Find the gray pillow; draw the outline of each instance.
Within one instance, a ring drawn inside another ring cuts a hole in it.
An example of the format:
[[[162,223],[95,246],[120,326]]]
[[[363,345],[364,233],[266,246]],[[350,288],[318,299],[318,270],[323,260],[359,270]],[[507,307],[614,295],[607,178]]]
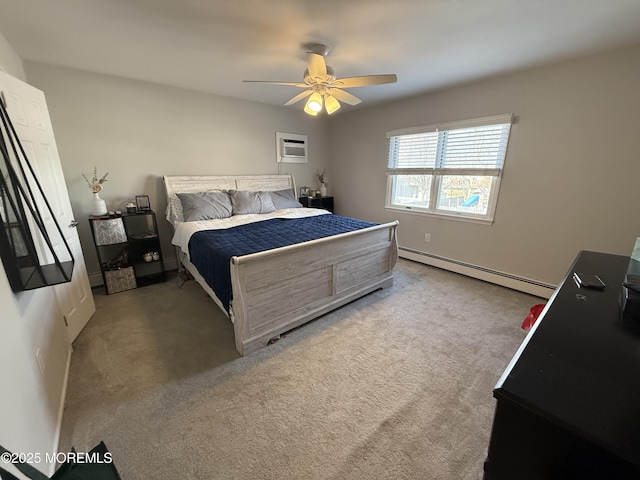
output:
[[[191,221],[229,218],[232,214],[232,205],[229,196],[226,192],[218,191],[205,191],[207,192],[189,193],[178,193],[176,194],[180,200],[182,206],[184,221]]]
[[[231,199],[233,215],[246,214],[258,214],[269,213],[276,210],[270,195],[266,192],[255,192],[245,191],[229,190],[229,195]]]
[[[286,190],[273,191],[267,192],[271,198],[276,209],[297,208],[301,208],[302,204],[298,201],[292,189],[284,189]]]

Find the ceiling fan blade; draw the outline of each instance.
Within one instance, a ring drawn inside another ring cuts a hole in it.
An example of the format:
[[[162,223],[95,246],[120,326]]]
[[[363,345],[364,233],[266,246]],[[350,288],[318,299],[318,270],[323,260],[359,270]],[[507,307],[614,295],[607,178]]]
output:
[[[376,85],[393,83],[397,82],[397,76],[394,74],[382,74],[380,75],[370,75],[337,79],[331,84],[334,86],[344,88],[351,88],[355,87]]]
[[[316,79],[320,82],[325,81],[327,74],[326,64],[323,56],[315,53],[308,52],[307,55],[308,70],[309,74],[312,78]]]
[[[341,90],[337,88],[329,88],[328,91],[332,96],[341,101],[350,105],[356,105],[362,102],[361,100],[353,95],[345,91]]]
[[[291,105],[305,98],[313,93],[313,90],[309,89],[309,90],[304,91],[294,97],[284,104],[286,106]]]
[[[264,83],[276,85],[293,86],[301,88],[307,88],[310,86],[305,83],[295,82],[285,82],[267,81],[245,80],[242,81],[245,83]]]

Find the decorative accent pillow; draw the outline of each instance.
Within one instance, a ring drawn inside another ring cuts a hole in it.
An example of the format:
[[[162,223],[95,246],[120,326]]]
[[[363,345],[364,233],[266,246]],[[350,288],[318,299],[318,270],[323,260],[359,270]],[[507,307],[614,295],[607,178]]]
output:
[[[301,208],[302,204],[298,201],[292,189],[284,189],[286,190],[273,191],[267,192],[271,198],[276,209],[297,208]]]
[[[166,211],[166,219],[173,225],[184,221],[182,207],[181,203],[179,198],[174,194],[169,199]]]
[[[189,193],[177,193],[181,203],[183,213],[184,221],[191,221],[229,218],[232,214],[232,205],[229,196],[226,192],[218,191],[205,191],[207,192]]]
[[[276,209],[270,195],[266,192],[253,192],[247,191],[229,190],[229,195],[231,199],[233,215],[246,214],[260,214],[269,213],[276,210]]]

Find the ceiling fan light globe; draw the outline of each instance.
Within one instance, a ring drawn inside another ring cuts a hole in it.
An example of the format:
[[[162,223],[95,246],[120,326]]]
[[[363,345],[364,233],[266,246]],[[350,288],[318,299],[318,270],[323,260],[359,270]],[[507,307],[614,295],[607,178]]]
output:
[[[338,110],[341,106],[338,100],[331,96],[326,96],[325,99],[325,107],[328,114],[331,114]]]
[[[318,112],[322,110],[323,100],[321,94],[317,92],[314,92],[309,98],[309,99],[306,105],[306,108],[317,113]]]
[[[322,105],[316,101],[311,101],[313,102],[309,102],[309,109],[315,112],[318,112],[322,110]]]
[[[318,112],[310,109],[307,102],[304,108],[304,112],[312,116],[317,116]]]

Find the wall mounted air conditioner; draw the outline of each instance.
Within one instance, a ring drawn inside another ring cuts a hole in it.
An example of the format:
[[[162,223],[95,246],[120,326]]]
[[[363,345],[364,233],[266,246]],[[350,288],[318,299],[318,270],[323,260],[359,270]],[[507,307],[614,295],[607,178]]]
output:
[[[276,132],[276,148],[277,162],[292,163],[308,163],[308,136],[306,135]]]

